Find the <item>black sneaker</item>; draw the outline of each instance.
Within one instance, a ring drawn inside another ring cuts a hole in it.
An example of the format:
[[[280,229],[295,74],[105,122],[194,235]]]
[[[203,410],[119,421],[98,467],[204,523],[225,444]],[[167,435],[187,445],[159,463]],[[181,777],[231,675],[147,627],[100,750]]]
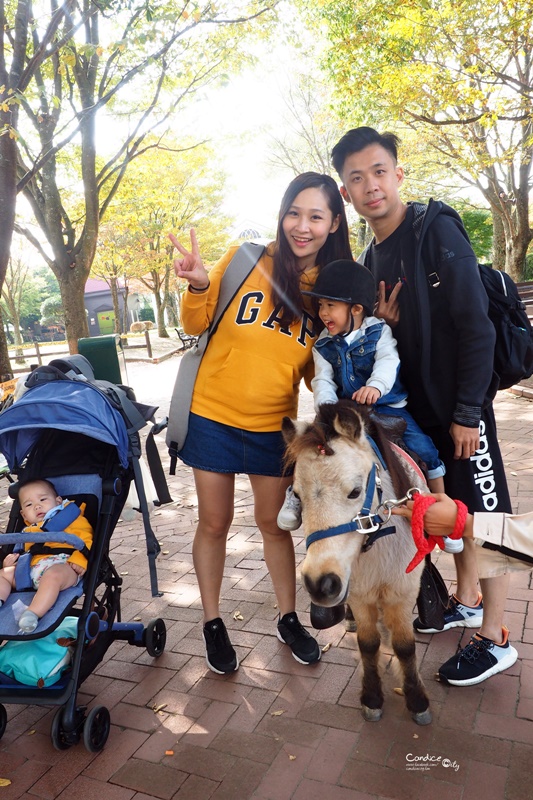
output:
[[[277,624],[277,638],[282,642],[288,645],[291,649],[293,657],[301,664],[311,664],[320,660],[321,656],[321,649],[316,641],[299,622],[296,612],[290,612],[282,617]]]
[[[203,636],[206,648],[206,661],[209,669],[216,673],[221,674],[229,673],[237,670],[239,663],[236,653],[231,643],[225,626],[221,618],[216,618],[206,623],[203,628]]]
[[[444,614],[444,626],[440,629],[429,627],[423,624],[417,616],[413,623],[413,627],[418,633],[427,634],[439,633],[456,627],[475,628],[481,627],[483,620],[483,606],[482,595],[478,593],[478,601],[476,605],[472,607],[467,606],[460,602],[455,595],[451,595],[449,599],[449,605]]]
[[[502,631],[502,643],[499,644],[479,634],[475,634],[471,639],[468,645],[442,665],[439,670],[439,676],[442,681],[452,685],[463,686],[469,686],[477,684],[496,674],[509,668],[516,662],[518,655],[516,649],[509,644],[508,637],[508,630],[504,627]]]

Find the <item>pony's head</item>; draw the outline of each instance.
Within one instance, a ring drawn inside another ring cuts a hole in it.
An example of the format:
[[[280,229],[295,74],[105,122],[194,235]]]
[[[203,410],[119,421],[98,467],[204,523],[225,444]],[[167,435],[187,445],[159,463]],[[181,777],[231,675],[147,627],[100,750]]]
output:
[[[323,405],[314,423],[294,422],[287,418],[283,420],[282,430],[287,447],[286,463],[294,466],[294,490],[302,501],[302,523],[306,537],[315,531],[331,528],[351,521],[362,508],[367,488],[368,477],[374,462],[374,454],[366,435],[368,420],[365,410],[358,410],[352,402],[340,402],[336,404]],[[319,605],[332,606],[343,601],[347,595],[352,561],[359,553],[366,537],[362,534],[351,532],[316,541],[311,544],[301,568],[303,581],[313,601]]]

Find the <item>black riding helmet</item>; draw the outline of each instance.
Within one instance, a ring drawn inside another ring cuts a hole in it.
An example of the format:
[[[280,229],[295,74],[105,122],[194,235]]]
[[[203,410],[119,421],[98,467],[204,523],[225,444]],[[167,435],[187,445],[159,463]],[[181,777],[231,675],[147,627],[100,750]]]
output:
[[[312,291],[305,291],[301,293],[313,297],[362,305],[367,316],[372,316],[376,300],[376,287],[374,279],[370,271],[362,265],[352,260],[342,259],[330,263],[323,267],[318,276]]]

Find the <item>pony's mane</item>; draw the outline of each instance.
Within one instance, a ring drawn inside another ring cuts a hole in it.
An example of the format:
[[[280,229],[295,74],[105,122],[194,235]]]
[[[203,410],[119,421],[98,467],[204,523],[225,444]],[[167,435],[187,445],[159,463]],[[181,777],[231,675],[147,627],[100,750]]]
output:
[[[403,497],[411,485],[410,479],[399,458],[391,447],[384,430],[366,406],[356,406],[352,400],[341,400],[334,404],[325,404],[320,407],[317,416],[313,422],[308,424],[303,432],[293,438],[286,448],[284,464],[287,469],[293,467],[299,455],[305,450],[318,450],[327,457],[335,454],[334,443],[341,436],[334,426],[336,419],[349,429],[354,440],[360,437],[362,429],[373,439],[382,457],[388,471],[397,497]]]
[[[412,482],[400,458],[392,448],[389,440],[384,430],[377,419],[373,416],[368,416],[368,422],[367,433],[375,442],[380,452],[389,472],[392,484],[397,498],[405,497],[408,489],[412,487]]]
[[[291,442],[287,444],[284,457],[284,465],[286,469],[294,466],[299,455],[306,450],[318,450],[323,451],[325,455],[333,455],[335,451],[328,442],[327,430],[325,426],[315,419],[315,421],[308,424],[303,433],[293,438]],[[339,435],[333,430],[334,435]]]

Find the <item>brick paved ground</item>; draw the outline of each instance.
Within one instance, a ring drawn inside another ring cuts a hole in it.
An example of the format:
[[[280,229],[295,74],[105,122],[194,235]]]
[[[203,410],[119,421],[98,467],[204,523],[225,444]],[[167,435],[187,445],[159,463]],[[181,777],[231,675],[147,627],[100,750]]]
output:
[[[142,650],[120,643],[113,645],[99,669],[83,684],[79,701],[89,706],[105,704],[111,712],[112,728],[106,749],[99,755],[88,754],[82,744],[61,753],[52,748],[49,732],[54,709],[8,705],[9,724],[0,745],[0,777],[12,780],[10,786],[0,788],[0,799],[148,800],[154,798],[188,800],[416,800],[421,797],[458,800],[481,796],[486,800],[529,800],[532,796],[530,769],[533,755],[533,605],[528,571],[513,578],[505,616],[520,657],[515,667],[477,687],[461,689],[443,686],[433,679],[437,667],[452,654],[462,637],[460,630],[417,639],[422,674],[431,698],[435,722],[426,728],[417,727],[406,712],[402,698],[392,691],[398,683],[389,669],[389,653],[384,652],[386,705],[381,723],[364,723],[358,704],[360,665],[354,634],[346,634],[341,626],[319,633],[319,642],[332,645],[315,667],[300,666],[275,637],[275,601],[252,514],[250,489],[245,479],[238,480],[236,516],[230,533],[221,605],[242,665],[232,676],[217,676],[205,668],[199,595],[192,567],[191,545],[196,513],[196,501],[190,471],[182,467],[170,482],[174,504],[155,511],[152,520],[163,550],[158,567],[162,598],[152,599],[139,524],[119,523],[113,539],[113,558],[124,578],[123,619],[165,617],[168,629],[167,650],[156,662]],[[506,393],[497,400],[497,417],[515,510],[533,512],[533,402]],[[168,398],[176,358],[164,365],[129,370],[140,400]],[[451,586],[454,576],[451,555],[441,554],[438,563]],[[440,761],[415,771],[413,757],[440,757]],[[296,608],[307,620],[308,599],[300,587]],[[298,559],[304,558],[301,537],[294,536]],[[456,766],[444,767],[444,758]]]

